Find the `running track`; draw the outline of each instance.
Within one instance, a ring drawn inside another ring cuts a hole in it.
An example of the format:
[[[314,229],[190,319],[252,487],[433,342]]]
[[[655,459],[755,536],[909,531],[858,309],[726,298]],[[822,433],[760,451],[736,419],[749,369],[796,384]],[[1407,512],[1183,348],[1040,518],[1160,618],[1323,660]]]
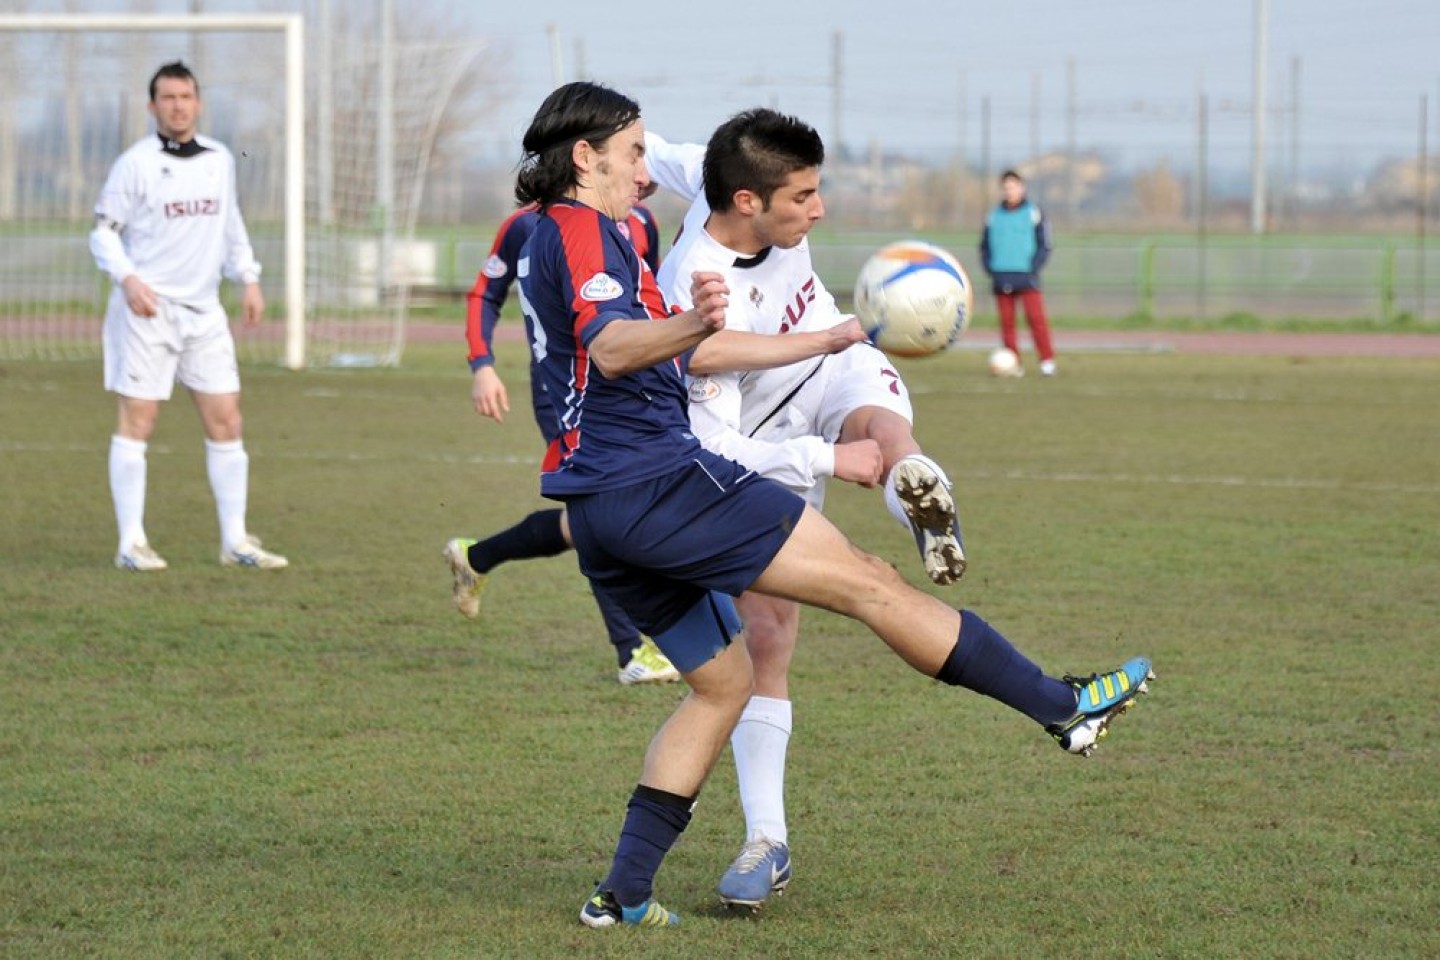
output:
[[[1169,352],[1189,354],[1331,357],[1379,357],[1440,358],[1440,334],[1179,332],[1151,331],[1058,331],[1053,336],[1057,352]],[[458,324],[411,324],[407,328],[407,336],[418,341],[437,342],[452,339],[463,352],[463,327]],[[961,349],[988,350],[998,345],[998,333],[986,330],[969,333],[956,345]],[[494,338],[502,342],[518,342],[524,333],[519,323],[497,325]],[[1022,338],[1022,346],[1028,346],[1028,341]]]

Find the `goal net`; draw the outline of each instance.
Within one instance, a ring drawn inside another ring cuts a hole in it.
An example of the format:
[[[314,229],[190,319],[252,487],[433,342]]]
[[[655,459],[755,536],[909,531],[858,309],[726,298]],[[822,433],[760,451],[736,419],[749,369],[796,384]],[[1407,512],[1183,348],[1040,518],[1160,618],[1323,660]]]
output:
[[[434,140],[449,94],[477,52],[474,44],[395,42],[382,49],[371,30],[331,35],[322,48],[298,15],[204,15],[112,17],[0,15],[0,358],[87,359],[100,355],[100,327],[112,283],[95,265],[87,247],[94,203],[111,165],[124,149],[154,129],[147,110],[149,79],[160,64],[180,58],[195,71],[202,89],[200,131],[225,143],[235,156],[240,205],[262,270],[268,321],[259,329],[243,329],[238,322],[238,290],[228,282],[221,285],[242,361],[308,365],[386,365],[401,361],[411,288],[433,282],[436,254],[413,236]]]

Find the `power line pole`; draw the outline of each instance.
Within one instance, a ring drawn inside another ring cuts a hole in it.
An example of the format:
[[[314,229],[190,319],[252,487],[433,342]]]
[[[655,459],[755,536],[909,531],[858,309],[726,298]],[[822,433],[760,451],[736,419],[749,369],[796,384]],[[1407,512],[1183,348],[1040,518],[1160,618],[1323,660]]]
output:
[[[551,60],[552,86],[557,89],[565,83],[563,59],[558,25],[549,22],[546,26],[546,30],[549,41]]]
[[[1208,278],[1208,253],[1207,249],[1208,231],[1208,98],[1202,91],[1198,97],[1197,120],[1197,144],[1195,200],[1196,204],[1197,244],[1197,312],[1200,320],[1207,316]]]
[[[843,114],[843,33],[837,30],[833,33],[832,42],[832,138],[835,149],[844,155]]]
[[[320,35],[316,38],[317,60],[316,66],[317,88],[316,147],[317,203],[320,222],[327,226],[335,223],[334,182],[334,139],[333,56],[333,23],[330,0],[318,0],[317,16]]]
[[[392,276],[392,261],[394,250],[393,224],[395,196],[394,88],[394,0],[380,0],[378,92],[376,107],[376,205],[378,209],[380,233],[377,279],[378,294],[382,305],[388,301]]]
[[[1426,222],[1429,202],[1428,197],[1428,97],[1422,93],[1420,100],[1419,119],[1419,153],[1417,219],[1417,319],[1423,324],[1426,318]]]
[[[1289,160],[1290,164],[1289,187],[1288,191],[1289,199],[1288,205],[1291,218],[1291,228],[1298,228],[1298,221],[1300,201],[1300,128],[1301,106],[1301,58],[1297,55],[1291,59],[1291,112]]]
[[[1078,191],[1077,99],[1078,84],[1075,59],[1072,57],[1067,59],[1066,70],[1067,83],[1066,104],[1066,210],[1067,223],[1073,227],[1077,216],[1078,204]]]
[[[984,205],[988,208],[991,196],[991,184],[993,180],[993,173],[991,163],[991,118],[990,97],[987,95],[981,98],[981,167],[984,178],[982,194]]]
[[[1266,90],[1266,39],[1268,15],[1268,0],[1254,0],[1253,101],[1252,107],[1251,210],[1251,232],[1258,235],[1265,233],[1266,185],[1265,156],[1266,114],[1267,109]]]
[[[1040,153],[1040,111],[1042,83],[1042,78],[1039,71],[1032,71],[1030,114],[1030,156],[1033,160],[1038,160]]]
[[[968,176],[968,168],[966,152],[967,142],[968,100],[966,71],[962,66],[958,73],[957,97],[958,109],[957,144],[957,166],[956,187],[957,191],[956,218],[962,229],[966,221],[966,188]]]

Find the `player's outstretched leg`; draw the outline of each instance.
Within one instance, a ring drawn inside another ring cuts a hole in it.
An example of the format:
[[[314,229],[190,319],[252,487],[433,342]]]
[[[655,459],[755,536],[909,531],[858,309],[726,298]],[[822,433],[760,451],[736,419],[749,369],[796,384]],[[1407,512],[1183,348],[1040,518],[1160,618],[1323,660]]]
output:
[[[1138,695],[1149,693],[1148,681],[1156,678],[1149,660],[1141,656],[1127,661],[1118,669],[1102,674],[1092,674],[1087,677],[1066,676],[1062,679],[1077,690],[1077,712],[1067,720],[1049,725],[1046,729],[1066,751],[1084,756],[1090,756],[1100,739],[1107,735],[1110,722],[1128,710]]]
[[[949,481],[936,463],[921,454],[913,454],[897,461],[886,484],[886,495],[897,499],[907,517],[928,576],[936,584],[944,585],[959,580],[964,574],[967,566],[958,516]]]
[[[1126,711],[1140,694],[1149,692],[1147,681],[1155,678],[1148,658],[1134,657],[1115,670],[1082,678],[1067,675],[1057,680],[1046,675],[978,614],[968,609],[961,611],[962,621],[958,643],[936,676],[943,682],[968,688],[1001,701],[1038,722],[1068,752],[1088,757],[1113,720]]]
[[[771,894],[781,894],[791,879],[791,862],[788,844],[763,837],[746,843],[719,883],[718,890],[722,902],[729,906],[757,910]]]
[[[533,512],[516,524],[482,540],[456,538],[447,543],[444,553],[451,566],[454,577],[454,602],[461,614],[470,619],[478,618],[480,607],[480,594],[485,578],[494,567],[512,560],[554,556],[571,548],[564,532],[564,512],[560,507]]]

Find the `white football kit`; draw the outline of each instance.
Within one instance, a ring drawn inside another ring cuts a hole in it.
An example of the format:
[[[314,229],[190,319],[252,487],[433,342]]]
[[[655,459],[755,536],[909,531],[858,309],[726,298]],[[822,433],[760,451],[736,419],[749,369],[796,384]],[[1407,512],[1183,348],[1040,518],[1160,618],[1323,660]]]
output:
[[[844,351],[777,368],[694,377],[690,379],[689,412],[693,431],[707,448],[737,461],[801,494],[818,510],[823,504],[825,478],[834,474],[834,447],[846,418],[859,407],[876,406],[891,410],[913,423],[913,412],[905,385],[884,354],[869,344],[857,344]],[[662,263],[656,278],[669,303],[691,309],[690,278],[696,270],[720,273],[731,291],[725,329],[777,335],[825,330],[847,320],[813,269],[807,239],[792,249],[771,247],[752,257],[741,255],[716,242],[703,228],[711,212],[702,192],[704,146],[691,144],[674,145],[647,131],[645,160],[654,181],[691,201],[679,238]]]
[[[97,201],[89,246],[99,268],[116,282],[104,318],[105,389],[139,399],[168,400],[176,378],[193,390],[205,393],[234,393],[240,391],[234,344],[218,294],[221,274],[238,283],[258,282],[260,271],[237,202],[234,158],[221,142],[197,135],[190,144],[176,144],[154,133],[137,142],[116,160]],[[137,317],[129,309],[120,283],[131,274],[137,276],[153,289],[160,303],[155,317]]]

